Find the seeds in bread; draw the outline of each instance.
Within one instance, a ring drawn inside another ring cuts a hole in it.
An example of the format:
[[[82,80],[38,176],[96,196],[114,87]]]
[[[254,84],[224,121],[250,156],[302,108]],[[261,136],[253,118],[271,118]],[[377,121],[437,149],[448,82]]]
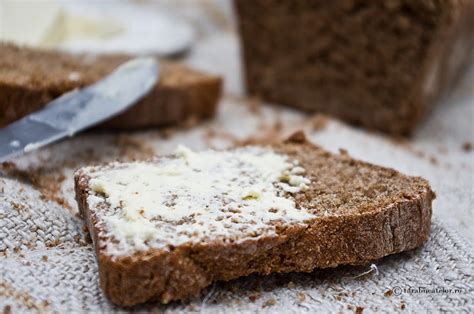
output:
[[[165,303],[194,296],[213,281],[228,280],[253,273],[267,274],[273,272],[310,271],[317,267],[324,268],[345,264],[353,265],[366,263],[384,256],[417,247],[427,239],[431,216],[431,204],[434,194],[426,181],[420,178],[405,176],[393,170],[356,161],[345,155],[333,155],[294,136],[290,142],[270,147],[247,147],[221,152],[210,151],[197,153],[182,149],[174,156],[162,157],[146,162],[114,164],[79,169],[75,176],[77,198],[80,210],[87,223],[95,244],[99,268],[101,286],[107,296],[116,304],[131,305],[153,300]]]

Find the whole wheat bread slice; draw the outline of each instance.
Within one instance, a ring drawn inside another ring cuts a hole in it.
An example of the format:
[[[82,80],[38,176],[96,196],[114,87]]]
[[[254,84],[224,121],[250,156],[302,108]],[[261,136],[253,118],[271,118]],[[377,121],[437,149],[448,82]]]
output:
[[[163,248],[134,249],[126,254],[109,253],[108,246],[113,247],[117,240],[107,234],[102,213],[111,209],[104,196],[91,191],[91,179],[97,172],[106,173],[114,169],[126,169],[131,164],[113,164],[79,169],[75,175],[76,197],[81,214],[85,220],[94,242],[100,274],[100,284],[104,292],[113,303],[126,306],[154,300],[164,303],[188,298],[197,294],[205,287],[218,280],[229,280],[254,273],[267,274],[274,272],[309,272],[316,268],[328,268],[340,265],[359,265],[396,253],[416,248],[426,241],[430,230],[432,201],[435,196],[426,180],[419,177],[406,176],[394,170],[373,165],[352,159],[346,154],[334,155],[306,141],[301,132],[289,138],[285,143],[266,148],[299,164],[306,171],[304,175],[310,182],[305,189],[292,193],[285,193],[284,197],[293,201],[298,211],[305,210],[311,217],[300,220],[272,222],[272,232],[205,239],[197,235],[176,246],[168,245]],[[146,162],[155,165],[177,157],[171,156],[154,159]],[[228,213],[227,219],[239,218],[238,212]],[[91,196],[102,198],[99,203],[91,204]],[[180,224],[190,223],[183,219]]]
[[[131,57],[124,55],[107,55],[95,56],[71,55],[63,52],[41,50],[0,43],[0,127],[7,125],[20,118],[43,107],[50,101],[68,91],[88,85],[100,79],[109,73],[116,67]],[[139,128],[175,124],[191,119],[203,119],[212,117],[216,109],[221,90],[221,78],[217,76],[203,73],[175,63],[160,62],[160,78],[155,88],[140,102],[124,113],[104,123],[100,127],[119,129]]]

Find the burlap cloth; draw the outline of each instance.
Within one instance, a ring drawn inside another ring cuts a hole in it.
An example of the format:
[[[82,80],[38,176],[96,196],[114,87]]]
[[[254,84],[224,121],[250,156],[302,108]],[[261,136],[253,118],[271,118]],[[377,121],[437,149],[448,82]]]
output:
[[[473,289],[474,252],[470,243],[474,238],[473,226],[474,162],[472,147],[474,140],[474,68],[454,93],[437,107],[411,140],[396,140],[359,130],[322,116],[307,116],[289,109],[264,105],[234,96],[242,91],[238,44],[235,33],[228,31],[205,37],[194,48],[186,62],[206,70],[221,73],[226,79],[226,95],[214,120],[195,126],[188,124],[178,129],[154,130],[130,133],[100,133],[92,131],[16,159],[13,164],[3,165],[0,174],[0,312],[97,312],[153,310],[167,312],[185,311],[230,313],[265,312],[389,312],[398,311],[421,312],[474,312]],[[79,166],[118,159],[144,158],[173,151],[177,144],[185,144],[196,150],[208,147],[224,147],[251,142],[267,143],[283,138],[297,129],[304,129],[310,140],[332,151],[345,147],[353,157],[397,169],[407,174],[424,176],[438,195],[433,204],[433,221],[430,239],[419,249],[383,259],[365,267],[343,267],[331,270],[317,270],[308,274],[280,274],[268,276],[252,276],[225,283],[217,282],[192,301],[167,305],[149,304],[132,309],[118,308],[109,303],[98,288],[98,275],[93,248],[83,231],[83,224],[77,213],[72,186],[72,171]]]
[[[366,309],[372,311],[398,311],[404,309],[415,312],[462,310],[471,313],[474,309],[472,298],[474,257],[471,248],[452,231],[447,230],[435,219],[430,239],[426,245],[415,251],[389,257],[375,263],[376,267],[345,268],[302,274],[275,275],[264,277],[254,276],[226,283],[216,283],[199,297],[188,303],[177,303],[166,306],[150,305],[139,307],[133,310],[187,311],[228,312],[258,312],[265,311],[304,312]],[[4,179],[9,194],[2,194],[1,214],[6,216],[0,222],[1,236],[8,251],[16,247],[23,247],[22,243],[31,243],[31,249],[1,258],[0,302],[5,308],[10,306],[13,311],[103,312],[122,310],[111,305],[102,294],[98,286],[97,266],[91,245],[84,245],[74,239],[80,232],[81,223],[55,204],[38,201],[39,194],[30,187],[23,186],[9,179]],[[8,206],[9,202],[19,200],[13,195],[21,195],[22,209],[14,210]],[[62,244],[46,249],[45,244],[57,241]],[[427,292],[427,289],[441,289],[437,292]],[[412,288],[417,292],[402,290]]]
[[[168,312],[189,311],[203,311],[212,313],[251,312],[284,312],[289,313],[327,311],[355,311],[358,307],[370,311],[399,311],[403,309],[413,312],[454,311],[472,312],[474,308],[472,302],[473,274],[472,267],[474,260],[471,250],[464,241],[435,221],[429,242],[419,250],[386,258],[376,263],[376,268],[346,268],[302,274],[273,275],[264,277],[253,276],[226,283],[217,283],[204,292],[202,296],[186,303],[177,303],[166,306],[148,305],[137,307],[132,310],[156,310]],[[55,207],[34,206],[29,218],[18,220],[19,216],[9,215],[2,229],[2,233],[10,224],[18,226],[10,232],[9,243],[33,239],[39,240],[37,248],[20,255],[16,254],[2,260],[2,281],[0,285],[0,304],[11,305],[12,311],[105,312],[127,309],[114,307],[103,295],[98,286],[97,266],[91,245],[81,246],[74,242],[70,234],[77,233],[78,222],[61,214],[61,208]],[[42,238],[46,238],[62,239],[64,245],[49,249],[43,247]],[[426,289],[440,289],[440,292],[427,292]],[[403,291],[412,288],[417,292]]]
[[[474,308],[472,293],[474,256],[472,248],[464,238],[471,235],[453,221],[442,222],[447,216],[456,217],[467,211],[472,204],[472,185],[468,181],[471,176],[464,167],[457,171],[440,160],[433,164],[429,157],[421,157],[414,151],[415,143],[401,144],[348,127],[338,122],[320,116],[306,117],[301,114],[272,106],[256,106],[251,102],[228,97],[222,101],[218,116],[213,120],[189,129],[151,131],[116,134],[91,132],[17,159],[14,165],[4,165],[0,182],[0,251],[4,254],[0,258],[0,309],[58,312],[98,312],[124,310],[110,304],[99,289],[97,267],[93,250],[82,230],[82,222],[77,213],[72,186],[72,170],[84,164],[94,164],[119,157],[123,159],[144,158],[154,153],[170,153],[179,142],[196,149],[211,147],[224,147],[245,142],[270,142],[284,137],[295,129],[303,128],[313,142],[320,143],[330,139],[334,146],[324,145],[330,150],[343,146],[356,155],[363,151],[367,161],[379,158],[379,163],[393,164],[408,173],[417,172],[429,179],[438,196],[434,203],[434,216],[431,235],[427,243],[418,250],[388,257],[365,267],[344,267],[333,270],[317,270],[309,274],[281,274],[270,276],[253,276],[225,283],[216,283],[193,301],[162,306],[152,303],[132,310],[235,312],[250,312],[355,311],[359,310],[382,311],[407,310],[412,312],[450,310],[473,312]],[[465,235],[458,236],[455,226]],[[458,158],[470,153],[461,151]],[[394,156],[385,160],[385,155]]]

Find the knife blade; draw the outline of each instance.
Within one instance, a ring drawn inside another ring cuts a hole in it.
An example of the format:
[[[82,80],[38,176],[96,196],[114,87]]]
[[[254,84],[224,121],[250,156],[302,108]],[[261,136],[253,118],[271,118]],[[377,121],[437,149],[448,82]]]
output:
[[[36,149],[68,136],[72,136],[78,132],[119,114],[129,108],[149,92],[158,80],[159,68],[157,61],[152,58],[136,58],[121,65],[105,78],[85,88],[67,93],[49,103],[42,109],[22,118],[6,127],[0,129],[0,163],[20,154]]]

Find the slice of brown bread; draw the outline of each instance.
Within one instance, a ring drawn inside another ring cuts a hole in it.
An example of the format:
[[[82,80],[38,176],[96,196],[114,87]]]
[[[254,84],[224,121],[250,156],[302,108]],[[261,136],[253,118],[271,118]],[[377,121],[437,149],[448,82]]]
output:
[[[65,53],[32,49],[3,43],[0,47],[0,128],[20,118],[45,106],[48,102],[66,92],[92,83],[102,78],[120,64],[131,57],[123,55],[104,55],[95,57],[75,56]],[[221,91],[221,78],[216,76],[196,71],[184,66],[168,62],[160,62],[160,78],[155,88],[140,102],[124,113],[104,123],[100,127],[120,129],[137,128],[175,124],[192,118],[203,119],[212,117],[216,109]]]
[[[330,1],[310,0],[306,1],[236,0],[248,91],[268,101],[333,115],[346,121],[397,135],[411,133],[430,110],[433,105],[453,84],[462,72],[472,63],[474,50],[474,0],[452,0]]]
[[[120,237],[108,234],[115,224],[109,224],[107,219],[116,218],[120,209],[113,209],[107,197],[111,195],[93,180],[107,173],[112,176],[134,164],[113,164],[79,169],[75,175],[76,197],[81,214],[85,220],[94,242],[99,267],[100,285],[112,302],[121,305],[132,305],[152,300],[166,303],[191,297],[213,282],[219,280],[229,280],[254,273],[267,274],[274,272],[309,272],[316,268],[327,268],[342,265],[361,265],[388,255],[419,247],[428,237],[431,221],[431,205],[435,196],[426,180],[419,177],[406,176],[394,170],[355,160],[344,154],[334,155],[306,141],[301,132],[285,142],[265,149],[288,158],[297,168],[290,169],[290,173],[302,173],[293,170],[305,168],[304,179],[284,181],[293,186],[302,187],[301,182],[307,183],[307,187],[288,193],[279,190],[281,196],[294,203],[295,209],[276,212],[279,206],[269,206],[261,216],[256,217],[253,225],[244,223],[245,210],[224,210],[221,218],[199,221],[199,212],[207,212],[212,204],[200,207],[204,191],[196,192],[192,208],[174,225],[170,225],[176,205],[182,200],[171,197],[163,208],[154,208],[157,214],[152,222],[160,226],[150,231],[163,235],[169,227],[169,234],[157,242],[144,242],[128,248],[128,252],[120,252]],[[167,156],[145,162],[145,165],[166,165],[180,156]],[[213,236],[212,231],[221,222],[229,230],[241,230],[225,235]],[[266,222],[268,229],[255,230],[253,226],[258,226],[270,212],[278,216]],[[146,229],[132,225],[127,230],[137,244],[138,233]],[[171,243],[184,229],[192,232],[180,243]],[[258,193],[245,193],[242,198],[257,197]],[[165,168],[169,175],[177,175],[174,168]],[[252,172],[242,173],[238,180],[251,176]],[[226,199],[226,193],[215,195],[215,199]],[[142,200],[150,196],[145,193],[138,198]],[[203,173],[212,177],[218,173]],[[126,206],[121,199],[119,207]],[[122,178],[118,182],[125,186]],[[171,212],[171,218],[164,217]]]

